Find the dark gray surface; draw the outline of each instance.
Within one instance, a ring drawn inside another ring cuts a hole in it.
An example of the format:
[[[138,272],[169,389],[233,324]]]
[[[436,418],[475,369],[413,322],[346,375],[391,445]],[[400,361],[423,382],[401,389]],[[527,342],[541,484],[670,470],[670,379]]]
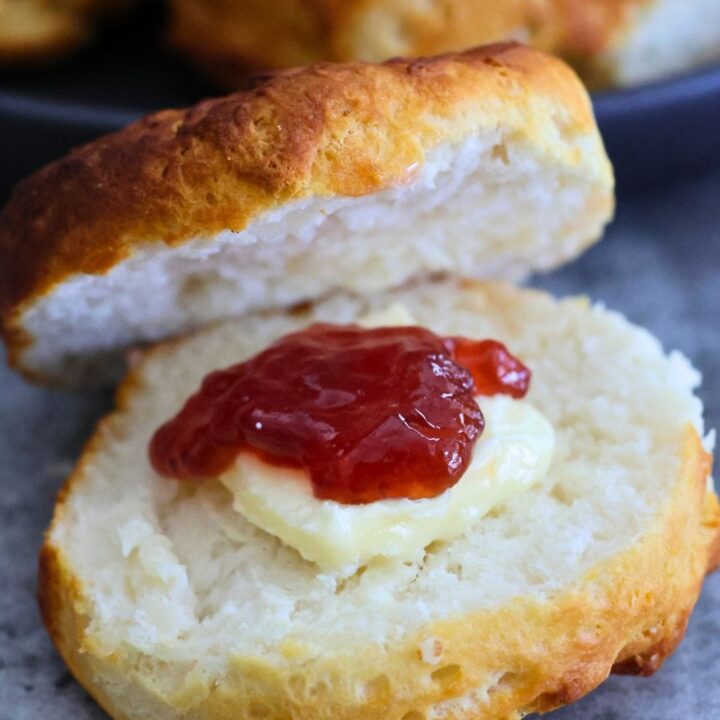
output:
[[[97,720],[106,717],[72,680],[52,648],[40,624],[35,603],[36,557],[44,527],[49,519],[54,496],[96,419],[110,405],[109,393],[65,394],[32,387],[4,368],[0,371],[0,720]],[[703,395],[709,427],[720,426],[720,199],[720,173],[623,206],[606,240],[574,264],[536,283],[560,295],[583,292],[621,311],[659,336],[667,348],[681,348],[704,373]],[[562,720],[680,720],[684,718],[720,719],[720,576],[714,576],[707,582],[683,646],[652,679],[611,678],[603,687],[575,705],[552,716]]]

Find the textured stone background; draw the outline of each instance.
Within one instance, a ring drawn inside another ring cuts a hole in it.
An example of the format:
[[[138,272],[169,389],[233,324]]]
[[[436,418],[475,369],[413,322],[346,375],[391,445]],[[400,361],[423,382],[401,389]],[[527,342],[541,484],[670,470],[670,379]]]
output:
[[[97,418],[111,405],[110,393],[65,394],[32,387],[4,368],[0,370],[0,720],[97,720],[107,717],[72,679],[53,649],[39,621],[35,603],[36,559],[43,531],[49,519],[54,496]],[[708,427],[720,425],[720,173],[624,203],[606,239],[573,265],[537,281],[557,294],[585,293],[624,313],[659,336],[666,348],[681,348],[705,374],[701,394],[706,404]],[[706,584],[683,646],[651,679],[613,678],[590,696],[553,716],[561,720],[674,720],[685,718],[720,719],[720,575],[714,576]]]

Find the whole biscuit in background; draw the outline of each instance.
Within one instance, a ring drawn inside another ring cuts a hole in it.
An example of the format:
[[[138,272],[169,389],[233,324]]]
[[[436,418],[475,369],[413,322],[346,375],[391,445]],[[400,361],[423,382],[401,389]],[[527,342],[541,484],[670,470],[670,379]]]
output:
[[[94,34],[95,26],[99,19],[132,4],[133,0],[0,0],[0,67],[50,61],[66,54],[90,41]]]
[[[170,0],[172,15],[172,40],[221,84],[228,87],[240,86],[247,68],[264,69],[297,66],[319,61],[382,60],[397,56],[407,57],[462,50],[479,44],[514,39],[565,58],[573,64],[590,86],[629,85],[661,78],[720,57],[720,3],[713,0],[508,0],[501,2],[481,0],[281,0],[271,3],[260,0]]]

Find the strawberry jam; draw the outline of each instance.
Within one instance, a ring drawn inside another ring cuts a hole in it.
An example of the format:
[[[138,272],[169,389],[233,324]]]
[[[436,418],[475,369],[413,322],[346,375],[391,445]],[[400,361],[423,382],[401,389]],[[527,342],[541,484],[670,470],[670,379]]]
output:
[[[473,445],[483,431],[484,419],[474,395],[502,393],[521,398],[527,392],[531,372],[496,341],[440,337],[420,326],[366,329],[353,325],[317,324],[281,338],[261,353],[238,365],[211,373],[176,416],[158,429],[150,443],[150,458],[155,469],[164,476],[187,479],[215,476],[230,468],[241,451],[252,451],[271,464],[307,469],[315,497],[351,504],[367,503],[388,498],[425,498],[437,496],[458,481],[470,463]]]

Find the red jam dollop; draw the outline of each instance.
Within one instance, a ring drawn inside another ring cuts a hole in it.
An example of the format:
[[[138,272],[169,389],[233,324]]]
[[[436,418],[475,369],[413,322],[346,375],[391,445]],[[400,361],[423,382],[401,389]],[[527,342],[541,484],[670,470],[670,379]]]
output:
[[[471,461],[472,449],[485,426],[475,394],[525,396],[531,372],[498,341],[441,337],[419,326],[367,329],[354,325],[315,324],[279,339],[264,351],[242,363],[209,374],[179,413],[157,430],[150,444],[150,461],[161,475],[182,479],[217,476],[231,467],[240,452],[251,451],[269,463],[307,469],[315,497],[347,504],[361,504],[389,498],[427,498],[437,496],[458,481]]]

